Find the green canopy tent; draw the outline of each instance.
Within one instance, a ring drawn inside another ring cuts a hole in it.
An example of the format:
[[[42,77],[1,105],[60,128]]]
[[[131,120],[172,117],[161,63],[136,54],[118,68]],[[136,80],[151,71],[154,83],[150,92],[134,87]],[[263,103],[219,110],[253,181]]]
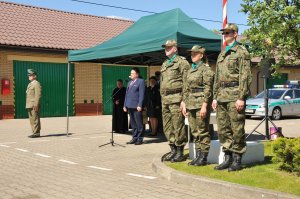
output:
[[[218,54],[221,49],[221,37],[213,32],[201,26],[179,9],[174,9],[172,10],[143,17],[126,30],[117,36],[109,40],[91,48],[76,50],[70,50],[68,53],[69,66],[71,62],[92,62],[116,64],[139,65],[161,65],[166,58],[164,54],[164,50],[161,46],[166,40],[173,39],[177,40],[179,53],[182,56],[187,56],[188,58],[186,50],[197,44],[206,48],[210,60],[216,59]],[[67,98],[67,116],[68,118],[69,102]],[[67,134],[68,136],[69,121],[67,118]],[[68,98],[69,86],[68,84],[67,97]]]
[[[70,62],[94,62],[118,64],[131,64],[154,65],[161,65],[165,57],[164,52],[161,46],[167,39],[175,39],[178,43],[180,55],[186,56],[186,50],[196,44],[204,46],[207,50],[209,56],[213,54],[212,58],[215,59],[221,48],[221,37],[213,32],[201,26],[179,9],[174,9],[172,10],[143,17],[136,22],[130,27],[119,35],[94,47],[78,50],[70,50],[68,58]]]

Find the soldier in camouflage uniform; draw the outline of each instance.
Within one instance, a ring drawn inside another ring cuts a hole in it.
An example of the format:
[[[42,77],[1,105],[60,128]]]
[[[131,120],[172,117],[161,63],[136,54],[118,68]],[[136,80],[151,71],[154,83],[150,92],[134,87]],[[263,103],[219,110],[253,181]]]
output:
[[[184,83],[184,106],[182,111],[184,115],[188,117],[189,125],[191,129],[191,132],[194,138],[197,153],[196,154],[196,158],[191,161],[188,165],[202,166],[207,164],[207,158],[210,147],[210,136],[208,128],[211,109],[213,83],[214,73],[208,65],[208,61],[205,55],[205,48],[198,45],[196,45],[190,50],[191,54],[191,58],[193,63],[191,68],[187,71],[187,77],[188,77]]]
[[[228,169],[228,171],[236,171],[242,169],[241,164],[242,155],[245,153],[246,149],[245,132],[244,128],[245,124],[245,101],[249,93],[249,88],[252,81],[250,62],[250,55],[245,47],[236,42],[236,38],[238,34],[238,27],[234,24],[228,23],[224,29],[222,29],[227,46],[219,55],[217,61],[216,71],[214,83],[213,98],[214,99],[212,105],[213,109],[217,110],[217,122],[219,139],[225,154],[224,162],[214,168],[217,170],[221,170]]]
[[[162,161],[166,161],[177,162],[184,161],[183,151],[186,141],[186,137],[184,129],[184,117],[181,112],[182,108],[183,92],[183,83],[186,78],[186,73],[189,67],[189,63],[183,58],[177,55],[177,42],[174,40],[169,40],[161,47],[165,48],[165,53],[168,58],[162,65],[161,70],[161,74],[160,91],[162,99],[162,106],[163,128],[166,137],[170,145],[171,151],[162,157]]]

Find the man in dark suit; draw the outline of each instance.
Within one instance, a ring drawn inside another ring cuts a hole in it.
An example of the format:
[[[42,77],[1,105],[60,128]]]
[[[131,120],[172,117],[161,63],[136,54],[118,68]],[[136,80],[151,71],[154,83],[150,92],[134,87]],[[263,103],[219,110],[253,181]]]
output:
[[[130,76],[131,80],[128,84],[128,86],[126,92],[125,100],[123,109],[125,112],[129,112],[130,118],[130,123],[133,130],[133,135],[132,140],[126,143],[128,144],[132,144],[139,145],[143,144],[143,130],[142,111],[142,107],[144,98],[145,90],[145,84],[143,79],[139,78],[139,73],[140,73],[138,68],[134,67],[135,68],[132,68]]]

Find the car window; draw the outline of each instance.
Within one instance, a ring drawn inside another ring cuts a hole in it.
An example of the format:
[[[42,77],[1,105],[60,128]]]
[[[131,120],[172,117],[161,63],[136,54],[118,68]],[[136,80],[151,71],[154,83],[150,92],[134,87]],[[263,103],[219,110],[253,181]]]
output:
[[[269,98],[272,99],[278,99],[283,95],[286,90],[275,90],[269,89],[268,92]],[[264,92],[262,92],[258,94],[255,98],[264,98]]]
[[[300,98],[300,90],[298,89],[293,90],[295,91],[295,98]]]
[[[288,97],[293,98],[293,90],[289,90],[285,93],[284,97],[286,96],[290,96]]]

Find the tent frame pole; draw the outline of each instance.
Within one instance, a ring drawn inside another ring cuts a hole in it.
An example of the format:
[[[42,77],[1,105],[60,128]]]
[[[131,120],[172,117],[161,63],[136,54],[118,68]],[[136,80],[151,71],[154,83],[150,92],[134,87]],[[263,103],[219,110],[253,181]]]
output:
[[[68,61],[67,77],[67,100],[66,107],[67,105],[66,109],[67,113],[66,112],[67,116],[67,120],[66,133],[68,138],[69,136],[69,100],[70,84],[70,62]]]

